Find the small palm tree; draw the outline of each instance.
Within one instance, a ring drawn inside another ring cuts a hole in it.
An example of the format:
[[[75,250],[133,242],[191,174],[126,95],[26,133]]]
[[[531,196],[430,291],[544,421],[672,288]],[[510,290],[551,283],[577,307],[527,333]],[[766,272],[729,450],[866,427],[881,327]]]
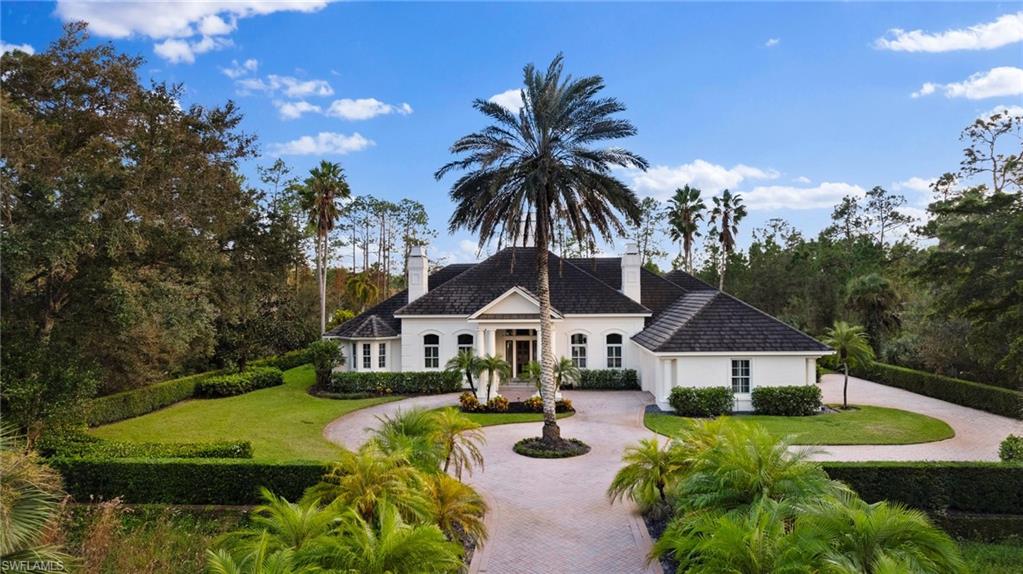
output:
[[[667,490],[681,478],[682,472],[687,466],[687,462],[673,443],[663,443],[657,438],[641,439],[637,445],[626,447],[621,460],[626,464],[617,472],[607,492],[608,497],[614,502],[627,498],[631,499],[644,508],[650,508],[659,503],[663,505],[667,504]]]
[[[350,189],[344,175],[344,171],[340,164],[324,161],[310,171],[310,175],[301,183],[294,186],[300,197],[302,207],[308,214],[310,227],[315,231],[315,252],[320,301],[321,333],[326,330],[326,284],[327,266],[329,262],[329,237],[340,215],[339,202],[350,196]]]
[[[471,474],[473,467],[477,466],[482,469],[484,464],[481,448],[485,441],[485,437],[481,430],[481,426],[459,412],[454,408],[447,408],[432,413],[435,423],[432,439],[441,447],[444,474],[452,470],[460,481],[463,471],[467,471]]]
[[[563,75],[563,57],[559,54],[543,72],[528,64],[523,70],[522,107],[517,113],[489,100],[477,99],[472,105],[494,123],[480,131],[460,138],[451,146],[451,152],[462,156],[440,168],[435,175],[439,179],[453,170],[467,170],[454,184],[449,194],[456,206],[448,224],[452,233],[462,227],[478,234],[481,247],[494,238],[510,239],[513,244],[532,238],[536,247],[537,293],[539,303],[544,422],[543,439],[550,443],[561,443],[555,408],[554,363],[549,275],[549,247],[558,230],[565,229],[575,241],[589,246],[598,233],[607,240],[626,233],[618,214],[635,223],[640,213],[636,194],[612,174],[612,167],[647,169],[647,161],[624,148],[594,148],[595,143],[631,137],[637,132],[630,122],[613,116],[626,108],[617,100],[598,96],[605,84],[598,75],[578,79]]]
[[[261,492],[264,503],[253,510],[248,526],[243,529],[226,534],[220,539],[218,545],[229,549],[231,556],[250,555],[288,549],[298,551],[327,543],[340,512],[335,504],[321,506],[317,499],[309,499],[297,504],[275,495],[264,487]]]
[[[323,554],[320,564],[332,571],[355,572],[362,574],[419,574],[425,572],[455,572],[461,564],[462,545],[447,540],[441,529],[433,524],[409,524],[404,521],[398,509],[390,503],[381,502],[376,518],[367,519],[363,514],[352,511],[345,515],[342,521],[333,547]]]
[[[383,454],[389,456],[408,461],[419,470],[428,473],[437,473],[444,456],[443,447],[436,439],[438,429],[437,420],[433,413],[421,408],[400,409],[393,415],[386,415],[377,417],[379,424],[376,428],[370,429],[371,439]]]
[[[346,296],[353,306],[357,307],[360,313],[365,310],[369,303],[377,299],[379,292],[379,288],[370,276],[369,272],[362,272],[362,273],[350,275],[345,282],[345,292]]]
[[[740,194],[732,194],[727,188],[721,195],[713,197],[714,207],[711,212],[710,224],[712,236],[720,243],[719,290],[723,290],[724,280],[729,256],[734,251],[739,222],[745,217],[747,213]]]
[[[207,550],[207,571],[211,574],[311,574],[323,572],[317,565],[309,563],[303,564],[295,551],[289,548],[281,549],[274,549],[271,535],[265,532],[243,550],[233,553],[223,548],[216,551]]]
[[[479,358],[481,371],[486,373],[487,385],[487,400],[493,399],[492,388],[495,377],[502,382],[511,376],[511,367],[505,359],[496,355],[487,355]]]
[[[534,385],[538,393],[542,393],[542,365],[537,361],[530,361],[526,366],[525,370],[527,379]]]
[[[472,392],[475,393],[476,389],[474,385],[474,376],[478,376],[482,369],[479,363],[479,359],[474,352],[466,350],[460,352],[446,363],[445,370],[453,372],[462,372],[468,383]]]
[[[581,371],[573,362],[570,358],[562,357],[555,365],[554,373],[555,379],[555,392],[558,392],[565,384],[572,385],[577,384],[581,375]]]
[[[479,494],[469,486],[445,474],[438,474],[425,484],[425,492],[429,505],[429,510],[433,520],[451,541],[461,541],[462,537],[467,537],[479,545],[486,539],[487,533],[483,518],[487,510],[487,505]]]
[[[676,189],[674,195],[669,201],[668,215],[669,227],[669,235],[673,241],[681,241],[681,252],[686,272],[693,273],[693,267],[692,247],[695,237],[699,236],[699,225],[702,220],[707,206],[701,197],[701,190],[691,187],[687,184],[682,188]]]
[[[834,360],[844,371],[843,398],[843,408],[848,408],[847,392],[850,366],[856,367],[868,365],[874,358],[874,353],[862,327],[851,325],[842,321],[836,321],[832,327],[827,330],[823,342],[834,349],[836,353]]]
[[[847,495],[827,499],[799,518],[797,530],[815,533],[828,543],[823,562],[833,571],[844,573],[861,573],[874,574],[898,564],[908,566],[901,572],[918,572],[924,574],[957,573],[966,571],[956,543],[945,533],[933,525],[924,513],[885,501],[869,505],[854,495]]]

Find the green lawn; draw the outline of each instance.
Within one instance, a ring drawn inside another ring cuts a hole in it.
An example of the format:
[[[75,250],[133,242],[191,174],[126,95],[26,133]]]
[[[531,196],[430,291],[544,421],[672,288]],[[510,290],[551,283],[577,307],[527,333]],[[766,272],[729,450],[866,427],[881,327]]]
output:
[[[954,437],[954,430],[943,421],[920,414],[894,409],[870,406],[858,406],[855,410],[804,417],[792,417],[745,415],[737,415],[729,418],[761,424],[776,435],[793,435],[795,444],[808,445],[892,444],[910,444],[936,441]],[[648,413],[645,417],[646,427],[660,434],[670,435],[677,431],[687,419],[668,413]]]
[[[541,422],[543,419],[543,413],[463,413],[466,417],[483,426],[491,426],[508,424],[535,422]],[[562,419],[573,415],[574,412],[557,414],[557,418]]]
[[[322,431],[329,422],[342,415],[361,408],[402,398],[386,397],[352,400],[336,400],[313,397],[306,392],[314,382],[314,373],[311,364],[286,371],[284,385],[227,398],[185,401],[143,416],[91,429],[92,434],[106,439],[146,442],[193,442],[227,440],[246,440],[252,442],[255,459],[284,461],[289,460],[333,460],[340,449],[323,438]]]
[[[1023,559],[1023,541],[1018,540],[1012,541],[1006,541],[1000,544],[991,544],[967,541],[960,542],[960,546],[967,564],[968,571],[978,574],[1010,574],[1019,573]]]

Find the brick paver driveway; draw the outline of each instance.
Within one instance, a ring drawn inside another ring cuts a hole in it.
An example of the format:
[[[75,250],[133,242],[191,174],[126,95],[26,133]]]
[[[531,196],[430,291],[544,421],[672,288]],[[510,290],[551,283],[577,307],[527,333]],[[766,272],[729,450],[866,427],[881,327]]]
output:
[[[565,391],[566,398],[572,399],[578,413],[559,422],[564,436],[581,439],[593,448],[585,456],[556,460],[532,459],[515,454],[511,447],[519,439],[540,434],[541,422],[486,427],[485,469],[466,479],[485,496],[490,508],[487,519],[490,538],[473,559],[469,572],[484,574],[660,573],[659,563],[645,564],[651,542],[645,527],[632,504],[610,504],[604,494],[620,464],[624,446],[655,435],[643,427],[643,408],[653,400],[648,393],[633,391]],[[456,394],[439,397],[419,397],[360,410],[331,423],[323,432],[329,440],[354,449],[367,438],[363,429],[376,423],[376,416],[412,406],[434,407],[457,403]]]
[[[819,460],[863,461],[868,460],[943,460],[948,461],[967,460],[998,461],[998,444],[1009,434],[1023,434],[1023,422],[909,392],[898,388],[882,385],[850,376],[849,385],[849,404],[861,404],[895,408],[915,412],[943,420],[951,426],[956,433],[954,437],[943,441],[913,445],[849,445],[820,447],[826,451],[814,457]],[[826,403],[841,403],[843,377],[839,375],[825,375],[822,379],[823,398]]]

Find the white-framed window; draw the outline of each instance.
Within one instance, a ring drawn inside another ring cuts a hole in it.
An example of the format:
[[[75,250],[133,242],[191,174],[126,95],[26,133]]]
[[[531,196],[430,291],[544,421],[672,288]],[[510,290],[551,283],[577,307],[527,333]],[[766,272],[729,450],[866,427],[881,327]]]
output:
[[[424,368],[439,368],[439,336],[436,334],[428,334],[423,336],[424,352]]]
[[[623,339],[621,334],[614,333],[606,335],[607,363],[607,368],[614,369],[618,369],[622,368]]]
[[[372,347],[371,343],[362,343],[362,367],[365,369],[371,369]]]
[[[731,359],[731,384],[733,393],[740,394],[745,394],[750,393],[751,380],[750,371],[750,359]]]
[[[570,340],[570,344],[571,358],[574,366],[578,368],[583,369],[587,367],[587,335],[580,333],[571,335]]]
[[[470,334],[459,334],[457,337],[457,352],[459,353],[466,352],[475,353],[474,336]]]
[[[387,342],[382,342],[378,344],[378,368],[383,369],[387,367]]]

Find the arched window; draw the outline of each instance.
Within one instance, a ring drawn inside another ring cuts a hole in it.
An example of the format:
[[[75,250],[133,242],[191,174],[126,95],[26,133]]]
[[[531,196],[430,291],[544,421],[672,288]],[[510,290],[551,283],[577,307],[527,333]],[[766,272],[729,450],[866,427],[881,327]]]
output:
[[[586,363],[587,355],[587,338],[585,334],[578,333],[571,336],[570,341],[571,358],[575,367],[582,369],[587,367]]]
[[[457,336],[457,347],[458,353],[466,352],[474,353],[474,336],[470,334],[461,334]]]
[[[617,369],[622,367],[622,352],[623,348],[622,343],[623,339],[621,334],[612,333],[606,336],[607,360],[607,368]]]
[[[424,368],[439,368],[439,336],[435,334],[428,334],[423,337],[424,349]]]

